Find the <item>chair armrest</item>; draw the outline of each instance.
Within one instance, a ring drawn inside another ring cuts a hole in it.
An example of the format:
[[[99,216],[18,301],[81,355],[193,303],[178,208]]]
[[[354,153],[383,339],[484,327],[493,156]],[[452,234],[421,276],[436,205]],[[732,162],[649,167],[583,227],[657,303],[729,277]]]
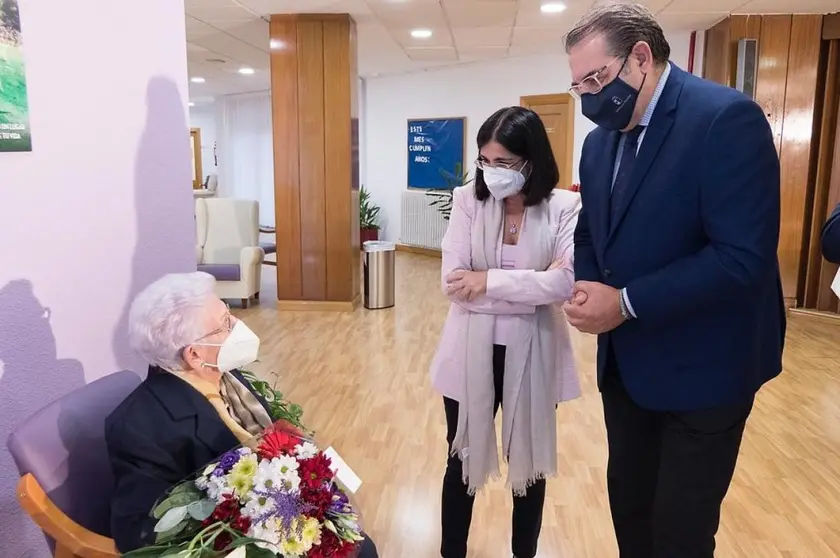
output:
[[[248,247],[241,248],[240,261],[241,270],[244,274],[246,268],[261,264],[264,259],[265,255],[263,248],[256,246],[252,246]]]
[[[50,537],[55,540],[57,545],[70,551],[72,555],[84,558],[120,558],[113,540],[89,531],[75,522],[61,511],[49,498],[33,475],[27,474],[22,477],[18,484],[18,499],[21,506],[37,525]]]

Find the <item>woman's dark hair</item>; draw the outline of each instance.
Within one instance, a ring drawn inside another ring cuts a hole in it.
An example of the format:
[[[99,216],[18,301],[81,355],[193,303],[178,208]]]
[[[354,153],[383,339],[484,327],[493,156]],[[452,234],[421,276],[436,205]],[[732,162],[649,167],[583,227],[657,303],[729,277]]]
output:
[[[527,161],[526,181],[522,191],[525,206],[534,206],[549,198],[559,181],[559,171],[544,124],[535,112],[527,108],[514,106],[501,109],[488,118],[482,125],[477,135],[477,142],[479,150],[492,141],[496,141],[511,153]],[[490,195],[480,168],[475,171],[475,196],[480,201],[485,201]]]

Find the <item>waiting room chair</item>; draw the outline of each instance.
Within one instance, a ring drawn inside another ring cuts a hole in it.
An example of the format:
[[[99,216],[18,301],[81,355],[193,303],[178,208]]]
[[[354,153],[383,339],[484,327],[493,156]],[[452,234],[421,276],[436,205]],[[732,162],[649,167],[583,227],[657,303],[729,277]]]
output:
[[[110,505],[114,487],[114,480],[107,452],[104,426],[106,418],[142,381],[134,372],[122,371],[99,379],[49,404],[24,421],[11,435],[7,445],[21,475],[18,487],[18,499],[23,509],[44,532],[56,558],[113,558],[120,556],[110,535]]]
[[[195,209],[197,240],[196,254],[197,260],[197,269],[213,275],[216,279],[216,293],[222,300],[240,299],[244,307],[248,307],[251,299],[258,299],[261,279],[261,267],[265,254],[259,243],[259,205],[257,201],[226,198],[195,199]]]

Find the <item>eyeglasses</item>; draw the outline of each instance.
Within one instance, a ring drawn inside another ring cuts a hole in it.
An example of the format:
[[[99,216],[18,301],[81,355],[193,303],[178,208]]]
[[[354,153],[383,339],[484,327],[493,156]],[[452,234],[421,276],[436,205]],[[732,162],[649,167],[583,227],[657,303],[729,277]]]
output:
[[[234,323],[234,319],[230,312],[230,309],[228,305],[226,305],[226,312],[222,318],[222,325],[218,328],[204,335],[196,340],[196,342],[200,341],[212,336],[222,333],[227,333],[231,331]]]
[[[504,163],[498,162],[494,164],[480,158],[475,161],[476,168],[483,170],[486,168],[498,168],[510,170],[520,165],[524,165],[524,161],[522,159],[509,163]]]
[[[615,57],[612,61],[583,79],[580,83],[573,85],[569,88],[569,93],[579,101],[583,94],[596,94],[600,92],[606,84],[600,80],[604,77],[603,73],[617,61],[622,57]],[[622,66],[619,70],[619,74],[626,63],[627,57],[625,57]]]

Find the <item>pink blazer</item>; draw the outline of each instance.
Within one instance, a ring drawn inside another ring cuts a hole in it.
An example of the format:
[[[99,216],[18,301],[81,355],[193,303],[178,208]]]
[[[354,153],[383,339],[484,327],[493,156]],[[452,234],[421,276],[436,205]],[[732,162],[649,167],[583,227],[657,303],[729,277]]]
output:
[[[465,369],[464,350],[459,350],[466,342],[467,318],[471,312],[489,314],[533,314],[537,306],[554,305],[554,324],[557,354],[554,384],[557,388],[556,401],[560,402],[579,397],[580,387],[566,319],[559,305],[571,297],[574,281],[573,261],[574,255],[573,237],[581,202],[579,193],[557,189],[548,202],[552,235],[556,236],[554,260],[562,260],[563,265],[553,270],[514,270],[492,269],[488,271],[486,294],[471,302],[452,301],[431,368],[432,384],[444,397],[462,401]],[[482,212],[485,206],[475,198],[473,186],[465,186],[454,190],[453,205],[448,227],[442,243],[442,284],[445,293],[445,277],[456,269],[471,270],[471,233],[474,225],[483,226]]]

